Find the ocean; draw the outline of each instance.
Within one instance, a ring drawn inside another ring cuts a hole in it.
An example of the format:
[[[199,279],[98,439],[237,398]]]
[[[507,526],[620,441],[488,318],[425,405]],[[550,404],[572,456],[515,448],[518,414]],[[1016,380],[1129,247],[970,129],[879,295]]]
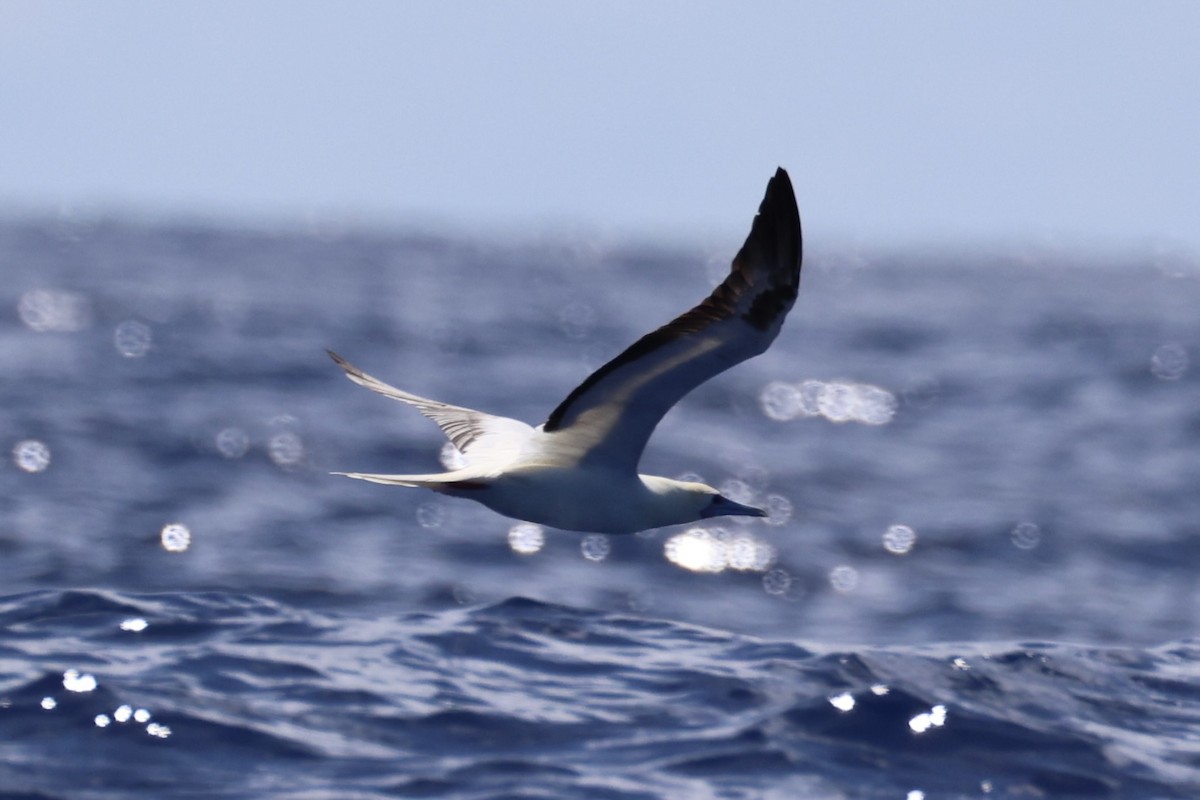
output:
[[[186,222],[29,217],[0,221],[0,565],[0,800],[131,798],[566,798],[706,800],[710,798],[1198,798],[1200,782],[1200,258],[1160,245],[1087,253],[1046,242],[1012,247],[869,249],[808,244],[799,300],[772,350],[693,391],[662,423],[645,454],[643,472],[698,477],[770,512],[768,519],[721,519],[629,536],[591,536],[518,524],[467,501],[347,480],[329,473],[437,471],[444,439],[414,411],[350,384],[323,351],[330,347],[372,374],[421,395],[539,423],[580,380],[643,333],[696,303],[723,275],[740,240],[707,249],[585,236],[499,240],[329,225],[275,229]]]

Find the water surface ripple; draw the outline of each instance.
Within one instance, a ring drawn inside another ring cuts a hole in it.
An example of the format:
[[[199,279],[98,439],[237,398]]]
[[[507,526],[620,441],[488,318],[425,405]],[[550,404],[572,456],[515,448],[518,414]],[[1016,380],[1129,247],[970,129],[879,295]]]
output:
[[[739,243],[688,249],[590,239],[484,242],[463,237],[339,228],[264,230],[62,218],[0,221],[0,565],[0,798],[472,798],[1167,798],[1200,796],[1200,670],[1195,641],[1200,632],[1200,260],[1158,244],[1082,255],[1046,244],[976,252],[839,250],[811,235],[799,300],[771,351],[697,389],[663,420],[641,464],[646,473],[698,477],[772,513],[767,520],[718,520],[630,537],[595,537],[518,525],[473,504],[335,478],[329,471],[416,472],[438,469],[441,435],[417,414],[348,383],[323,353],[330,346],[378,376],[421,394],[538,423],[591,370],[710,291]]]
[[[480,607],[379,618],[315,612],[251,596],[219,593],[151,595],[74,591],[10,595],[0,603],[3,626],[0,797],[114,797],[137,791],[169,796],[250,797],[608,797],[612,798],[903,797],[915,789],[930,797],[1189,797],[1200,789],[1195,731],[1200,728],[1200,690],[1195,671],[1200,645],[1186,641],[1141,651],[1034,643],[850,649],[763,640],[655,619],[571,608],[518,598]]]

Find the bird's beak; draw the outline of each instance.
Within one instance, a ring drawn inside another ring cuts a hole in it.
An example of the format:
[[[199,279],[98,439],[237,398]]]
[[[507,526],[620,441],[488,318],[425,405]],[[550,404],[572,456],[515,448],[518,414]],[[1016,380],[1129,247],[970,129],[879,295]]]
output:
[[[702,519],[717,516],[741,516],[766,517],[767,513],[761,509],[735,502],[721,495],[716,495],[711,502],[701,513]]]

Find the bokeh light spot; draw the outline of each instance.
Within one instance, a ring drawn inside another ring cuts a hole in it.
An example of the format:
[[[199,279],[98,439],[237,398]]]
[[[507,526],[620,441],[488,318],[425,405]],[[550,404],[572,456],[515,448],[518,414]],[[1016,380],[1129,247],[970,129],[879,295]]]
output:
[[[858,587],[859,581],[859,573],[854,567],[846,565],[841,565],[833,568],[829,574],[829,579],[831,587],[836,591],[842,593],[848,593],[853,591]]]
[[[766,572],[775,561],[776,552],[774,547],[743,531],[731,531],[719,527],[711,530],[697,527],[672,536],[664,543],[664,554],[668,561],[688,571],[707,573],[718,573],[728,569],[747,572]]]
[[[47,469],[51,461],[51,455],[50,448],[44,443],[35,439],[29,439],[18,442],[14,447],[12,452],[15,465],[26,472],[35,473],[41,472]]]
[[[856,395],[855,419],[864,424],[877,426],[889,423],[895,415],[897,404],[897,400],[894,394],[880,387],[867,384],[855,385]]]
[[[764,576],[762,580],[764,591],[768,594],[775,596],[786,595],[793,585],[793,580],[790,574],[783,569],[779,568],[769,570]]]
[[[759,400],[764,414],[770,419],[778,421],[786,421],[794,419],[802,413],[801,396],[799,388],[793,384],[780,381],[774,381],[767,384],[761,391]]]
[[[285,431],[276,434],[269,439],[267,449],[270,459],[278,466],[285,469],[293,468],[303,461],[305,454],[305,448],[300,435],[292,431]]]
[[[703,528],[694,528],[670,537],[664,543],[664,555],[668,561],[686,570],[705,573],[717,573],[723,571],[726,567],[724,548],[716,536]]]
[[[764,415],[773,420],[782,421],[820,415],[833,422],[857,422],[869,425],[885,425],[893,419],[898,405],[897,397],[891,392],[878,386],[837,381],[828,382],[809,379],[796,384],[774,381],[766,385],[760,393],[759,402]]]
[[[119,354],[127,358],[142,358],[150,351],[152,344],[152,333],[149,326],[137,320],[127,320],[117,325],[114,332],[114,345]]]
[[[187,526],[181,523],[169,523],[162,528],[161,535],[161,543],[163,548],[169,552],[184,552],[190,547],[191,539],[191,533]]]
[[[888,552],[897,555],[904,555],[909,553],[915,544],[917,536],[914,530],[907,525],[895,524],[887,528],[882,539],[884,547]]]
[[[238,459],[244,456],[249,450],[250,442],[248,434],[242,429],[235,427],[229,427],[223,429],[216,434],[215,441],[216,446],[221,455],[228,459]]]
[[[510,548],[516,553],[522,555],[530,555],[538,552],[544,547],[544,529],[539,525],[527,522],[521,522],[511,527],[508,533],[507,540]]]
[[[18,303],[18,313],[23,323],[32,330],[38,332],[75,332],[85,329],[91,324],[92,316],[90,300],[84,295],[74,292],[58,290],[36,289],[24,293]]]
[[[774,547],[748,534],[742,533],[725,542],[727,564],[736,571],[760,572],[766,572],[776,559],[776,552]]]
[[[794,512],[793,504],[785,497],[775,494],[766,496],[762,509],[768,514],[764,521],[767,525],[780,526],[790,521]]]
[[[63,673],[62,684],[65,689],[71,692],[82,693],[91,692],[97,688],[98,683],[94,676],[88,673],[81,673],[74,669],[68,669]]]
[[[820,413],[829,420],[835,422],[845,422],[854,419],[854,406],[855,396],[851,386],[843,383],[827,383],[818,398],[818,408]]]
[[[609,538],[603,534],[589,534],[582,539],[581,546],[581,551],[585,559],[595,562],[602,561],[607,558],[611,551],[611,544]]]
[[[1155,377],[1164,380],[1179,380],[1186,372],[1189,366],[1189,358],[1187,350],[1181,343],[1167,343],[1156,349],[1151,357],[1150,370]]]
[[[1041,536],[1041,531],[1037,524],[1030,522],[1022,522],[1014,527],[1011,533],[1011,538],[1013,545],[1019,549],[1026,550],[1031,550],[1035,548],[1040,544]]]
[[[440,528],[444,524],[446,513],[444,507],[440,504],[436,502],[428,502],[420,504],[416,511],[416,519],[421,528],[432,529]]]
[[[820,402],[825,390],[826,384],[821,381],[810,379],[801,382],[798,387],[800,392],[800,415],[808,417],[821,415]]]

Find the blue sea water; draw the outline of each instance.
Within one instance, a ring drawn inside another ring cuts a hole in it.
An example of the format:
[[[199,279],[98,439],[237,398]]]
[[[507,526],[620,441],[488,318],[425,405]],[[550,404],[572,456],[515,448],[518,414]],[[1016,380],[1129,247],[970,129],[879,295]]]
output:
[[[350,384],[322,352],[330,346],[372,373],[417,393],[538,423],[592,369],[708,292],[740,242],[709,250],[579,239],[494,242],[461,237],[331,229],[254,231],[198,225],[34,219],[0,223],[0,565],[0,798],[286,798],[1192,798],[1200,795],[1200,281],[1197,259],[1152,247],[1090,256],[1045,245],[976,252],[809,250],[799,302],[769,353],[697,389],[662,423],[642,464],[650,473],[693,474],[772,511],[767,521],[728,520],[622,538],[523,527],[470,503],[331,477],[330,470],[423,471],[437,468],[441,435],[414,412]]]

